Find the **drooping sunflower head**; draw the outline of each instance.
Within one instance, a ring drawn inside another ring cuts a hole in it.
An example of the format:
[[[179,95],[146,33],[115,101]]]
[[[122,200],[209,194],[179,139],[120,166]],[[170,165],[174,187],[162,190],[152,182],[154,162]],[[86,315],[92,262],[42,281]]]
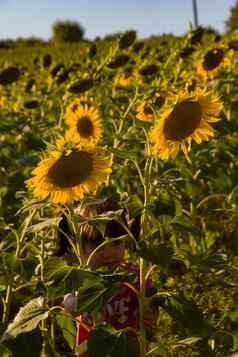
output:
[[[103,133],[102,129],[102,125],[100,117],[99,112],[96,106],[90,103],[84,102],[84,104],[76,102],[71,105],[69,110],[66,112],[65,119],[69,127],[68,131],[70,136],[72,136],[72,141],[80,141],[82,144],[95,146],[99,142],[101,138]]]
[[[155,125],[151,132],[152,152],[157,155],[162,159],[174,159],[181,148],[184,153],[188,161],[189,161],[188,153],[190,149],[192,140],[199,144],[203,141],[214,135],[214,131],[210,123],[214,122],[218,120],[217,115],[220,112],[222,105],[218,98],[206,92],[197,89],[194,93],[185,92],[181,92],[178,96],[175,102],[165,109],[161,116],[159,123]]]
[[[34,176],[26,181],[27,187],[33,190],[33,195],[39,199],[44,199],[48,198],[50,202],[63,204],[84,198],[84,194],[94,193],[100,185],[107,182],[111,169],[111,158],[99,149],[94,149],[75,147],[74,149],[68,150],[56,150],[49,153],[49,157],[39,162],[37,166],[33,171]]]
[[[229,65],[232,53],[232,52],[223,47],[216,47],[212,49],[211,49],[207,52],[205,54],[200,60],[197,69],[198,74],[202,77],[209,78],[213,78],[217,76],[219,72]]]

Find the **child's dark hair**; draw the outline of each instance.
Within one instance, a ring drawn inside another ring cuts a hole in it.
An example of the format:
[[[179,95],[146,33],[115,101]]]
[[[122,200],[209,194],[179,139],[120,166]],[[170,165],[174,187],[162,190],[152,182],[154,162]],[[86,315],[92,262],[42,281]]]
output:
[[[61,256],[69,252],[70,247],[69,238],[74,240],[75,238],[72,234],[68,225],[67,218],[64,213],[59,223],[58,236],[58,248],[54,255],[57,256]],[[87,218],[102,214],[109,211],[116,211],[121,208],[118,203],[110,199],[108,199],[103,202],[94,206],[87,206],[83,208],[76,208],[75,211],[77,213],[82,217]],[[124,225],[114,219],[107,223],[105,234],[106,237],[115,238],[125,235],[127,232],[123,226],[128,226],[124,209],[120,218]],[[82,225],[81,232],[84,241],[88,240],[93,241],[97,245],[101,244],[104,238],[101,232],[91,225],[86,223],[87,224]],[[139,233],[139,222],[138,218],[134,222],[131,227],[131,231],[137,240]]]

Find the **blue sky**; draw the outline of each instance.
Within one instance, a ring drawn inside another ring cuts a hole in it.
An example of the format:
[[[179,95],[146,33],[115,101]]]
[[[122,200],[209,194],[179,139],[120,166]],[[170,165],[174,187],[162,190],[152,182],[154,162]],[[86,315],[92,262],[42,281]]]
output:
[[[107,34],[130,29],[136,29],[140,38],[163,33],[172,33],[180,35],[187,31],[190,21],[193,21],[192,0],[42,0],[38,1],[34,0],[0,0],[0,39],[9,38],[36,36],[47,40],[51,35],[52,24],[57,20],[75,20],[81,23],[86,30],[85,37],[92,39],[98,36],[103,36]],[[197,0],[199,17],[199,23],[205,25],[210,25],[222,32],[224,29],[224,23],[229,15],[229,9],[235,4],[236,0]]]

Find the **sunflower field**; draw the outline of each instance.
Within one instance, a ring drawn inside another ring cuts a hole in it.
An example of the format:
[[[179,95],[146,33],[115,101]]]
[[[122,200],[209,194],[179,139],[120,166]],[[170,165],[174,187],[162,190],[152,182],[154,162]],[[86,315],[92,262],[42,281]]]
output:
[[[76,44],[34,46],[0,50],[0,298],[0,357],[69,357],[86,353],[90,357],[146,357],[238,357],[238,94],[238,34],[220,35],[199,27],[180,37],[166,35],[139,40],[133,30],[92,42],[86,40]],[[128,223],[125,227],[127,234],[118,238],[127,241],[126,259],[138,267],[140,274],[140,286],[137,291],[140,314],[148,300],[159,311],[156,325],[148,333],[141,323],[133,338],[127,330],[117,330],[99,320],[102,307],[122,284],[131,284],[132,275],[105,269],[93,271],[90,267],[90,259],[85,259],[79,227],[86,222],[101,232],[105,239],[103,245],[111,241],[105,234],[106,226],[112,221],[119,221],[122,209]],[[88,342],[76,346],[76,319],[62,308],[64,296],[75,290],[79,297],[77,305],[78,313],[90,309],[93,313],[94,323],[89,332]],[[100,214],[85,221],[75,213],[75,206],[95,205],[109,197],[118,202],[121,209]],[[70,246],[66,249],[59,245],[58,234],[63,214],[76,240],[68,239]],[[156,289],[150,297],[146,296],[145,281],[150,276]]]

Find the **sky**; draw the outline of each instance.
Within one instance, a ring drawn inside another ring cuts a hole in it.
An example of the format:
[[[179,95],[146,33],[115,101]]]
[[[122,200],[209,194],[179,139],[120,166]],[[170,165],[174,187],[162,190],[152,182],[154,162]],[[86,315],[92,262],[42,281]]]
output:
[[[50,38],[52,34],[52,24],[58,20],[70,20],[77,21],[85,28],[85,37],[89,39],[93,39],[97,36],[101,37],[110,34],[131,29],[136,30],[139,38],[147,37],[164,33],[173,33],[177,35],[183,35],[189,28],[189,23],[193,21],[193,13],[192,0],[38,0],[0,0],[0,39],[35,36],[46,40]],[[225,29],[224,25],[229,15],[229,10],[236,2],[236,0],[197,0],[199,24],[204,25],[210,25],[221,32]]]

